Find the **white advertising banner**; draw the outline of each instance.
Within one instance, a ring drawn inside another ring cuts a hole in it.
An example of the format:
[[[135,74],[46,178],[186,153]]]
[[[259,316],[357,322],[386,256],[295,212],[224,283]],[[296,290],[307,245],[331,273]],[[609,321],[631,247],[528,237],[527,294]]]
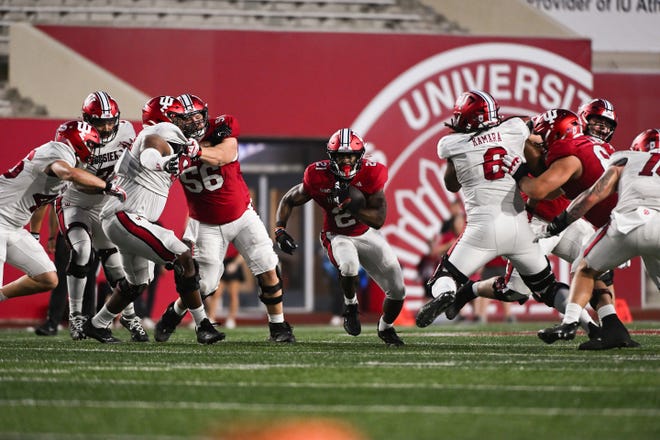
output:
[[[592,40],[592,50],[602,52],[643,52],[660,53],[660,0],[526,0],[527,4],[550,16],[570,29],[582,36]]]

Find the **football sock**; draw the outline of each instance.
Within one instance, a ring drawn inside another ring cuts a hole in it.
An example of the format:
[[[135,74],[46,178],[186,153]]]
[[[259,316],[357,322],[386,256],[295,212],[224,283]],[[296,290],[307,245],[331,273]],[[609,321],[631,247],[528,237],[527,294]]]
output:
[[[105,304],[101,309],[92,319],[92,325],[97,328],[108,328],[113,322],[116,315],[108,310]]]
[[[566,311],[562,323],[571,323],[579,321],[580,315],[582,308],[579,304],[575,303],[570,303],[566,305]]]
[[[131,302],[123,309],[122,314],[123,316],[128,317],[132,317],[136,315],[135,311],[134,304],[135,303]]]
[[[179,301],[175,301],[173,308],[175,312],[177,315],[182,316],[186,313],[187,309],[188,308],[183,308],[179,305]]]
[[[284,314],[282,313],[278,314],[269,314],[268,317],[269,323],[283,323],[284,321]]]
[[[378,331],[383,331],[389,328],[393,327],[393,324],[389,324],[384,321],[382,316],[381,316],[378,323]]]
[[[67,285],[69,289],[69,302],[70,314],[73,314],[75,312],[82,313],[83,296],[87,278],[79,278],[68,275],[67,278]]]
[[[189,309],[196,325],[199,325],[203,319],[207,318],[203,304],[197,308],[193,309]],[[176,309],[176,303],[175,305],[175,311]]]
[[[597,312],[598,314],[599,319],[602,321],[604,317],[614,314],[616,315],[616,311],[615,308],[613,304],[609,304],[599,308]]]

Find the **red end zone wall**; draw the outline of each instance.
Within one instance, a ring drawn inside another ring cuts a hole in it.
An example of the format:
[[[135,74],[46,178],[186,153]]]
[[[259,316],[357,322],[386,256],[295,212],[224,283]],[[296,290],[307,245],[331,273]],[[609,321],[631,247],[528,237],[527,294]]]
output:
[[[211,115],[231,113],[240,120],[243,135],[256,138],[325,138],[341,126],[351,126],[365,137],[371,155],[387,164],[391,175],[386,190],[389,212],[383,232],[394,247],[402,265],[411,307],[419,305],[423,299],[414,268],[430,237],[447,216],[447,207],[453,196],[444,189],[441,179],[444,164],[437,160],[434,143],[445,133],[443,123],[450,117],[455,95],[468,88],[484,88],[498,99],[503,115],[536,113],[555,106],[575,109],[586,97],[601,96],[610,99],[618,109],[619,123],[613,144],[625,149],[638,131],[658,125],[660,110],[656,104],[660,99],[660,74],[591,74],[590,69],[591,52],[589,40],[527,39],[402,35],[216,31],[64,27],[43,26],[41,30],[148,95],[190,93],[198,94],[209,103]],[[31,149],[52,137],[56,121],[0,120],[5,140],[0,167],[6,170]],[[640,272],[638,264],[617,274],[617,291],[634,307],[640,306]],[[0,317],[35,315],[30,305],[48,294],[9,302],[0,305]],[[177,184],[163,219],[180,230],[186,210]],[[168,298],[156,303],[157,314],[175,293],[170,275],[166,275],[158,291]],[[61,85],[62,93],[79,93],[82,99],[90,90],[75,91],[75,82]],[[170,52],[177,47],[186,47],[186,60],[173,59]],[[13,271],[6,269],[5,282],[12,280]]]

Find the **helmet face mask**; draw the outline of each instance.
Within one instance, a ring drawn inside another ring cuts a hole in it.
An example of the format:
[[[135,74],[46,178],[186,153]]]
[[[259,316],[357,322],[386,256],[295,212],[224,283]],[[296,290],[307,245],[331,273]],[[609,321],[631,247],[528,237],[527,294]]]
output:
[[[637,135],[633,141],[631,145],[630,150],[636,151],[649,152],[660,152],[660,129],[647,129]]]
[[[565,139],[572,139],[582,134],[582,128],[578,116],[569,110],[563,109],[551,109],[532,118],[533,126],[532,132],[541,136],[546,149],[553,143],[558,140]]]
[[[583,132],[588,135],[598,138],[606,142],[610,140],[613,135],[618,123],[618,119],[612,103],[604,99],[595,99],[582,105],[578,111],[578,115],[583,128]]]
[[[495,126],[501,122],[499,115],[499,106],[493,97],[484,91],[476,90],[463,93],[456,101],[453,110],[453,116],[448,126],[457,132],[469,133]]]
[[[116,101],[108,94],[102,91],[98,91],[88,95],[82,106],[82,117],[84,121],[94,126],[100,135],[101,143],[106,144],[112,141],[116,136],[118,131],[120,114],[119,107]]]
[[[94,156],[94,151],[102,146],[99,133],[92,125],[82,121],[69,121],[60,125],[57,130],[54,141],[63,143],[71,147],[82,163],[90,163]]]
[[[326,151],[330,160],[330,170],[339,180],[349,181],[354,178],[361,166],[361,160],[365,152],[364,140],[349,128],[343,128],[334,133],[330,138],[327,144]]]
[[[186,137],[191,137],[199,141],[205,136],[209,126],[208,115],[208,105],[197,96],[189,94],[183,94],[176,97],[180,101],[184,108],[184,113],[182,118],[178,121],[178,125]]]

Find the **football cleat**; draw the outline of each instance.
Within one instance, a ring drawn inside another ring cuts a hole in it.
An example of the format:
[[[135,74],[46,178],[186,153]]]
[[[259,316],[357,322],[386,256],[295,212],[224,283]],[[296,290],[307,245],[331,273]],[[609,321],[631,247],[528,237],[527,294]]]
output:
[[[196,328],[197,342],[201,344],[212,344],[225,339],[225,334],[216,330],[214,326],[209,320],[208,318],[204,318]]]
[[[275,342],[290,343],[295,343],[296,339],[292,331],[292,327],[285,321],[281,323],[273,323],[269,322],[269,326],[270,336],[269,341]]]
[[[600,339],[602,336],[602,328],[599,326],[589,321],[588,326],[588,336],[590,340]]]
[[[83,315],[79,312],[73,312],[69,317],[69,329],[72,340],[81,340],[86,338],[85,334],[83,331],[83,324],[87,321],[87,317]]]
[[[178,315],[174,310],[174,301],[168,305],[168,307],[156,325],[154,339],[158,342],[167,342],[174,331],[183,318],[183,316]]]
[[[119,319],[121,325],[129,331],[131,335],[131,340],[135,342],[148,342],[149,340],[148,335],[142,325],[140,318],[136,314],[129,318],[123,315]]]
[[[578,322],[574,322],[570,323],[565,323],[559,324],[549,328],[539,330],[537,334],[539,338],[548,344],[551,344],[558,340],[570,340],[574,339],[579,325]]]
[[[388,347],[394,346],[396,347],[405,345],[403,341],[400,339],[395,330],[393,326],[382,331],[379,330],[378,333],[379,338],[385,342]]]
[[[416,323],[417,327],[423,328],[428,326],[435,321],[435,319],[439,316],[454,302],[456,295],[454,291],[448,291],[441,293],[421,307],[416,317]]]
[[[98,328],[93,326],[91,319],[87,319],[84,323],[82,327],[84,333],[87,337],[95,339],[102,343],[120,343],[121,341],[113,336],[111,332],[108,328]]]
[[[48,319],[45,323],[35,329],[35,334],[41,336],[56,336],[58,331],[58,325],[54,323],[49,320]]]
[[[469,281],[461,287],[456,293],[456,297],[454,301],[449,305],[445,312],[446,317],[450,320],[453,320],[460,312],[460,311],[465,305],[476,297],[472,291],[473,281]]]
[[[361,324],[359,319],[358,304],[345,304],[344,310],[342,314],[343,318],[343,326],[346,332],[350,335],[354,336],[358,336],[361,332]]]
[[[635,348],[640,347],[640,344],[628,337],[627,339],[618,339],[614,338],[600,337],[601,338],[591,339],[579,345],[578,350],[604,350],[616,348]]]

